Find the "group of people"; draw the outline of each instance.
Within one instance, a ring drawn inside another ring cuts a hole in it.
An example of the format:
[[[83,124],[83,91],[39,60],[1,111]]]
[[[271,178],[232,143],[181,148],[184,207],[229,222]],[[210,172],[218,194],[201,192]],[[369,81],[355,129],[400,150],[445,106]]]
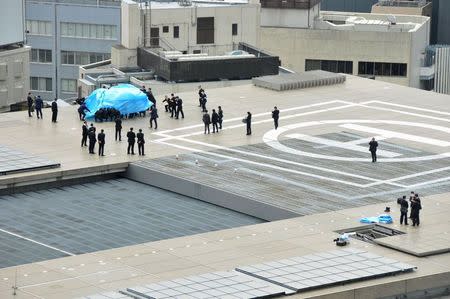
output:
[[[42,110],[44,106],[44,102],[43,101],[39,95],[33,98],[33,96],[31,92],[29,92],[27,98],[28,114],[29,118],[33,116],[33,112],[35,109],[36,113],[37,119],[43,119],[43,117]],[[57,122],[58,108],[57,99],[55,98],[52,103],[51,106],[52,116],[51,120],[55,123]]]
[[[420,224],[420,211],[422,208],[421,204],[421,200],[418,194],[413,191],[411,191],[410,195],[409,202],[407,201],[406,196],[402,196],[404,197],[398,199],[397,201],[400,206],[400,210],[401,214],[400,219],[400,224],[406,223],[404,224],[408,226],[408,209],[410,209],[410,213],[409,217],[412,221],[412,225],[415,226],[419,226]]]
[[[204,124],[204,134],[210,134],[210,126],[212,123],[213,129],[213,133],[217,133],[222,129],[223,117],[223,111],[221,107],[222,106],[218,106],[218,110],[212,109],[212,114],[210,115],[207,110],[205,110],[203,115],[202,120]]]
[[[169,112],[171,118],[179,119],[179,118],[181,114],[181,118],[184,118],[183,104],[183,100],[178,96],[176,96],[172,93],[170,97],[166,95],[163,101],[162,101],[164,105],[165,109],[165,112]]]
[[[104,152],[106,137],[105,133],[103,129],[100,130],[100,133],[96,134],[96,128],[92,122],[89,127],[86,121],[84,121],[82,127],[82,134],[81,147],[88,146],[89,154],[95,154],[95,145],[98,141],[98,156],[104,156]],[[133,128],[129,128],[131,129],[127,133],[127,139],[128,143],[127,154],[135,155],[134,149],[137,140],[138,147],[138,151],[139,155],[143,156],[145,155],[144,148],[145,141],[144,134],[140,128],[137,134],[133,131]],[[119,139],[121,142],[121,135],[122,123],[120,118],[117,118],[115,122],[115,140]],[[89,140],[89,147],[87,144],[87,140]]]

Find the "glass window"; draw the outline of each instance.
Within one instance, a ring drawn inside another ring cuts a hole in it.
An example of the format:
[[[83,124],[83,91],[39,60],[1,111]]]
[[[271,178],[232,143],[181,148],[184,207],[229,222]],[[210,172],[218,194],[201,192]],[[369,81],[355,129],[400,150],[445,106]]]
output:
[[[75,36],[78,37],[83,37],[83,27],[81,23],[77,23],[76,25],[75,23]]]
[[[31,88],[32,90],[43,91],[52,91],[52,78],[36,77],[30,77],[30,82]]]
[[[50,22],[44,22],[46,23],[46,27],[44,28],[46,28],[45,33],[47,35],[51,35],[52,33],[52,23]]]
[[[39,52],[39,62],[45,62],[46,58],[46,55],[45,50],[41,50],[37,52]]]
[[[179,38],[179,26],[174,26],[173,29],[173,38]]]
[[[234,36],[238,35],[238,24],[234,23],[236,24],[232,24],[232,35]]]
[[[89,29],[89,24],[83,24],[82,27],[82,36],[86,38],[89,38],[90,34]]]
[[[162,29],[163,33],[168,33],[169,31],[169,26],[163,26],[163,31]]]
[[[68,34],[68,24],[66,23],[61,23],[61,36],[67,36]]]
[[[62,79],[61,82],[61,90],[64,92],[76,92],[77,86],[77,80],[71,79]]]
[[[67,64],[75,64],[75,57],[74,52],[67,52]]]
[[[104,38],[107,39],[111,39],[112,37],[112,33],[111,28],[113,27],[109,25],[105,25],[104,28]]]
[[[38,62],[38,53],[37,49],[31,49],[31,59],[30,57],[31,62]]]
[[[103,25],[102,27],[102,25],[94,25],[96,28],[96,38],[101,39],[105,38],[104,37]]]
[[[48,91],[52,91],[52,79],[50,78],[45,78],[45,90]]]
[[[53,51],[49,50],[44,51],[46,52],[46,61],[47,63],[51,63],[52,61],[52,52]]]
[[[36,77],[30,77],[30,80],[31,90],[38,90],[38,78]]]

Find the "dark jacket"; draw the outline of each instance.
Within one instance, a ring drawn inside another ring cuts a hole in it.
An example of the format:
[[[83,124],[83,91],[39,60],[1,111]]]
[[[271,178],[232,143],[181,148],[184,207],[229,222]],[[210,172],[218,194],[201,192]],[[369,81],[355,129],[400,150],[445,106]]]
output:
[[[417,216],[415,217],[419,216],[419,211],[422,209],[421,204],[421,203],[415,200],[414,199],[411,203],[411,215],[412,217]]]
[[[247,115],[246,119],[246,123],[249,124],[251,123],[251,119],[252,117],[251,113]]]
[[[215,112],[213,112],[211,116],[211,119],[212,123],[217,123],[219,120],[219,115]]]
[[[154,108],[150,110],[150,117],[151,119],[155,119],[159,117],[157,112],[157,108],[153,107]]]
[[[223,111],[221,108],[219,111],[218,109],[219,120],[222,120],[223,118]]]
[[[42,109],[43,105],[43,101],[39,96],[37,99],[36,97],[35,104],[35,108],[38,109]]]
[[[377,141],[370,141],[369,144],[369,151],[374,152],[376,152],[377,151],[378,143]]]
[[[409,205],[407,200],[402,198],[400,201],[401,211],[403,213],[407,213]]]
[[[91,142],[95,142],[96,140],[96,138],[95,131],[93,130],[88,133],[89,141]]]
[[[142,133],[137,133],[136,136],[137,136],[137,140],[138,144],[144,144],[145,142],[144,138],[144,134]]]
[[[207,125],[209,125],[211,123],[211,119],[209,114],[207,113],[204,114],[202,120],[203,118],[203,123]]]
[[[115,128],[118,129],[122,129],[122,120],[120,119],[116,119],[115,122]]]
[[[105,134],[103,133],[99,133],[97,137],[98,138],[98,142],[103,144],[104,142],[105,144]]]
[[[275,119],[279,119],[279,115],[280,111],[277,109],[273,111],[272,112],[272,118]]]
[[[51,106],[52,112],[57,112],[58,110],[58,106],[56,102],[54,101],[53,101]]]
[[[181,98],[178,98],[176,102],[176,106],[179,108],[182,108],[183,102]]]
[[[130,143],[134,143],[135,141],[136,135],[133,131],[129,131],[127,134],[128,142]]]
[[[82,130],[82,134],[83,136],[87,136],[88,134],[88,129],[87,125],[84,125],[83,123]]]
[[[29,107],[31,107],[33,103],[33,100],[31,96],[28,96],[27,99],[27,103]]]

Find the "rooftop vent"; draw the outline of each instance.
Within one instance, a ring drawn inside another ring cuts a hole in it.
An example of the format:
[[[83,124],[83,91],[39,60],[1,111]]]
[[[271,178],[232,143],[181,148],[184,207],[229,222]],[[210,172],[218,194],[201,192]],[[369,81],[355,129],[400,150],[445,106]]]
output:
[[[372,224],[374,225],[370,225],[353,228],[346,229],[335,231],[340,234],[348,233],[353,238],[370,243],[375,243],[374,240],[376,239],[393,236],[400,235],[405,233],[394,229],[376,224]]]

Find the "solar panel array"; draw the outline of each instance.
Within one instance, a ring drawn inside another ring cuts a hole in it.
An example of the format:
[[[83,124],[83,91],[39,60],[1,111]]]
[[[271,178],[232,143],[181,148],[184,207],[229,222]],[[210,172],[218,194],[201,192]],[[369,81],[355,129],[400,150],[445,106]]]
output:
[[[220,298],[226,299],[249,298],[262,298],[270,296],[282,295],[292,293],[290,290],[250,276],[234,271],[229,271],[225,272],[215,272],[157,283],[150,284],[145,286],[139,287],[128,288],[127,292],[146,298],[158,299],[171,298],[187,299]]]
[[[0,175],[5,175],[10,173],[17,172],[30,171],[45,168],[52,168],[59,167],[60,164],[48,160],[44,158],[21,152],[3,145],[0,145]]]
[[[321,253],[317,253],[299,257],[294,257],[286,259],[238,268],[235,270],[249,275],[290,289],[297,292],[339,283],[346,283],[357,280],[369,279],[374,277],[391,275],[396,273],[412,271],[415,267],[408,264],[403,263],[364,251],[350,248]]]
[[[132,298],[139,299],[143,298],[156,299],[174,298],[181,299],[225,298],[229,299],[246,298],[263,298],[286,295],[322,287],[379,277],[405,272],[413,271],[416,267],[361,250],[349,248],[295,257],[238,268],[232,271],[210,273],[150,284],[143,286],[129,288],[119,293],[104,293],[86,297],[82,299],[119,299]]]

